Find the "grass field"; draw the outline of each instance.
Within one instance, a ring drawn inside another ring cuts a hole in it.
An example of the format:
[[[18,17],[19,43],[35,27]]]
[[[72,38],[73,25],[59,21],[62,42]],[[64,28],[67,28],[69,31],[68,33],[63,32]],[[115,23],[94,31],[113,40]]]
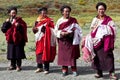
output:
[[[43,6],[48,7],[49,10],[48,15],[53,19],[56,24],[57,19],[61,17],[61,15],[59,9],[62,5],[66,4],[71,6],[72,9],[71,16],[76,17],[78,21],[83,30],[83,35],[86,35],[89,31],[89,27],[91,22],[93,18],[94,17],[95,17],[97,13],[95,9],[95,4],[100,1],[106,2],[107,6],[108,4],[108,9],[105,13],[112,17],[115,22],[117,26],[117,36],[115,46],[116,49],[120,49],[120,17],[120,9],[119,11],[120,5],[118,4],[120,4],[119,0],[0,0],[0,26],[8,16],[6,12],[7,12],[7,9],[11,6],[16,6],[18,9],[18,15],[22,16],[23,18],[26,22],[29,28],[28,29],[28,37],[29,41],[26,45],[25,50],[28,54],[28,52],[33,52],[35,50],[35,46],[34,35],[32,32],[31,26],[32,28],[37,17],[38,16],[37,11],[38,8]],[[0,31],[0,54],[5,53],[6,53],[6,43],[4,34]]]

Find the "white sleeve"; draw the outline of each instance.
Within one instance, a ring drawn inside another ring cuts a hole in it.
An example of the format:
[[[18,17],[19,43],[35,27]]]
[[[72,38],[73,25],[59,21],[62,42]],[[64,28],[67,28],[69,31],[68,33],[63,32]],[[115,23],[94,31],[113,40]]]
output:
[[[98,22],[97,18],[93,18],[92,23],[91,21],[90,29],[94,28],[97,24],[98,26]]]
[[[75,45],[80,44],[80,42],[82,38],[82,31],[81,27],[77,24],[75,24],[75,28],[76,28],[74,32],[73,45]]]
[[[116,29],[116,26],[114,22],[115,21],[109,21],[108,26],[115,27]]]
[[[111,26],[114,30],[116,36],[117,28],[115,24],[114,21],[109,21],[108,26]]]
[[[59,20],[58,20],[55,26],[55,31],[54,32],[56,37],[59,38],[60,38],[60,36],[61,30],[57,30],[59,29]]]
[[[82,31],[81,27],[77,24],[75,25],[77,25],[77,29],[79,33],[80,38],[82,38]]]
[[[90,27],[91,29],[94,25],[95,24],[94,19],[93,19],[91,23]]]

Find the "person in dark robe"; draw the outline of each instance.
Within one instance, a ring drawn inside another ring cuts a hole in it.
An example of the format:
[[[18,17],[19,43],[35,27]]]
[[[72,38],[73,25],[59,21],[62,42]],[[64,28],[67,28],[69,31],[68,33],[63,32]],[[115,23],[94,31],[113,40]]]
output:
[[[24,49],[25,43],[28,41],[27,36],[27,26],[23,19],[21,17],[17,16],[17,9],[16,7],[12,7],[8,9],[8,13],[10,17],[7,19],[6,20],[3,24],[1,28],[2,32],[5,33],[7,44],[7,59],[11,61],[10,68],[9,66],[8,70],[12,70],[16,69],[18,71],[22,70],[21,69],[22,59],[26,58],[25,52]]]
[[[43,71],[44,71],[45,74],[48,74],[49,72],[49,68],[50,62],[53,62],[55,58],[56,52],[56,37],[54,35],[54,23],[52,19],[47,16],[47,13],[48,11],[46,7],[43,7],[38,10],[39,15],[35,23],[35,26],[33,27],[33,31],[35,35],[36,51],[35,50],[36,54],[37,70],[35,72],[37,73]]]
[[[61,65],[62,67],[62,72],[63,74],[61,75],[66,76],[68,73],[68,68],[70,65],[74,76],[77,76],[77,69],[76,58],[77,60],[80,56],[80,51],[79,46],[81,39],[82,35],[82,31],[76,19],[70,16],[71,8],[69,6],[65,5],[61,7],[62,18],[61,16],[60,20],[59,18],[56,24],[55,29],[56,36],[58,40],[58,65]]]

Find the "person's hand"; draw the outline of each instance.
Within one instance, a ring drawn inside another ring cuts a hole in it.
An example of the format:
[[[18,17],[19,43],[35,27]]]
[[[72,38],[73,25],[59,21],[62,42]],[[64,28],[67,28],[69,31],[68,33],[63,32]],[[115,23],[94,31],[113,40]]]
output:
[[[11,20],[7,19],[6,18],[6,22],[9,22]]]
[[[33,28],[32,30],[34,34],[38,32],[38,28],[34,27]]]
[[[19,24],[20,23],[15,23],[16,28]]]
[[[71,33],[67,32],[61,32],[61,36],[66,36]]]

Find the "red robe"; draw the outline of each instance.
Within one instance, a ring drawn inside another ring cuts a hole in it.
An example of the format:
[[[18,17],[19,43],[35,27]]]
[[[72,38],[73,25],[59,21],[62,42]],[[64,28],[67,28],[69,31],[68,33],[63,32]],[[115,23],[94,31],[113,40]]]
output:
[[[12,25],[7,31],[5,34],[7,42],[9,43],[10,42],[14,42],[16,44],[20,44],[18,43],[22,41],[20,40],[24,40],[24,42],[27,42],[28,41],[27,36],[27,26],[25,22],[23,21],[21,17],[16,17],[15,20]],[[15,27],[15,24],[18,23],[20,24],[20,28],[22,29],[22,33],[21,34],[19,30],[18,32],[16,25]]]
[[[51,28],[55,28],[54,27],[53,21],[49,18],[47,17],[43,20],[38,22],[35,27],[40,28],[38,27],[43,27],[44,24],[46,24],[45,27],[45,29],[46,27],[45,32],[41,38],[41,39],[36,41],[36,52],[37,56],[38,54],[42,54],[42,60],[45,61],[52,62],[54,60],[56,53],[56,47],[55,46],[51,46],[51,36],[52,36],[51,32]],[[42,33],[41,31],[40,33]]]

